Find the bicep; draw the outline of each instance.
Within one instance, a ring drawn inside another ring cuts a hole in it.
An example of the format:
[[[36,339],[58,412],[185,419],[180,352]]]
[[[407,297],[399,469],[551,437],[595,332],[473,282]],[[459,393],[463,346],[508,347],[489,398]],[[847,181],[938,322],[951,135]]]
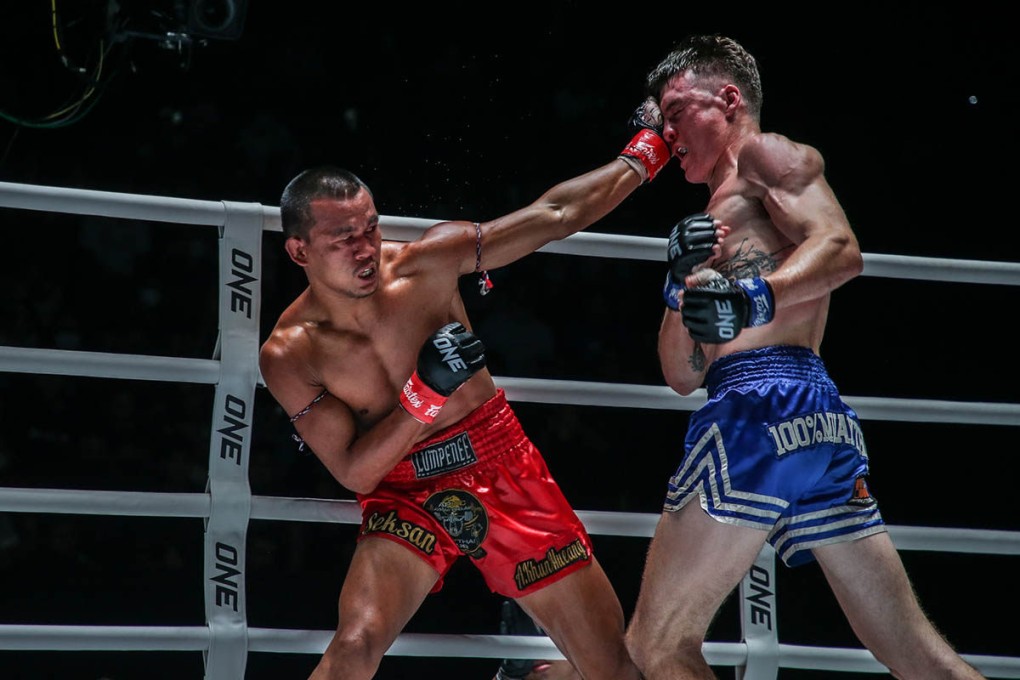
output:
[[[327,392],[321,392],[318,396],[295,415],[291,417],[291,423],[303,443],[315,453],[329,469],[333,471],[332,459],[348,449],[356,436],[356,424],[352,412],[344,403]]]
[[[300,366],[294,364],[280,347],[267,343],[260,356],[260,365],[267,388],[283,409],[297,433],[307,446],[316,452],[346,448],[353,438],[355,429],[354,419],[348,407],[325,390],[323,386],[307,376]]]

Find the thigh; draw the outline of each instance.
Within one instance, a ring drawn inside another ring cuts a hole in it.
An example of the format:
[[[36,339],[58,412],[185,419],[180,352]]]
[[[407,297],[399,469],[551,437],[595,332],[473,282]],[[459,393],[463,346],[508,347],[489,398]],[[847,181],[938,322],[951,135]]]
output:
[[[638,679],[637,669],[632,665],[624,643],[624,614],[616,593],[598,561],[593,557],[590,564],[547,586],[516,599],[523,609],[538,623],[585,678]]]
[[[831,588],[853,629],[864,645],[882,659],[894,659],[913,652],[921,653],[944,644],[921,609],[899,555],[888,534],[882,533],[856,540],[819,547],[813,551]]]
[[[707,515],[696,502],[690,502],[679,511],[663,513],[650,544],[635,613],[631,623],[630,635],[649,640],[667,640],[671,643],[703,637],[720,606],[747,572],[763,546],[767,535],[765,531],[721,522]]]
[[[424,560],[399,543],[380,537],[367,537],[358,543],[342,587],[339,602],[339,629],[367,634],[374,638],[378,636],[392,642],[408,622],[439,579],[439,573]]]

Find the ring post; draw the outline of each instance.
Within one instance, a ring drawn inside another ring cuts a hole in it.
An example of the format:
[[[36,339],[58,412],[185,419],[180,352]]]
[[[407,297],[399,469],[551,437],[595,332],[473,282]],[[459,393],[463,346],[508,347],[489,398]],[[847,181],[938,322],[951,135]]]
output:
[[[204,581],[206,617],[210,632],[209,647],[205,654],[205,677],[209,680],[242,679],[245,675],[248,647],[245,595],[246,536],[251,510],[251,494],[248,474],[254,397],[258,379],[259,324],[263,218],[261,205],[224,202],[226,211],[220,239],[219,338],[216,351],[220,365],[220,378],[216,385],[211,430],[207,492],[210,497],[210,512],[205,529]]]
[[[736,680],[774,680],[777,676],[779,665],[779,647],[777,627],[775,563],[775,550],[766,542],[740,585],[741,619],[742,636],[747,648],[747,664],[735,668]]]

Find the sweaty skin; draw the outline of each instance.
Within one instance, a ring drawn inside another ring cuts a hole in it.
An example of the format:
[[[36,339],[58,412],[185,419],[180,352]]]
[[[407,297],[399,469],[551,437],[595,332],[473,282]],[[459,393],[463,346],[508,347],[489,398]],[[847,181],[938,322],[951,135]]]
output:
[[[443,222],[428,228],[418,240],[406,243],[383,241],[372,193],[362,186],[350,198],[316,198],[309,203],[310,231],[289,236],[284,244],[290,259],[305,270],[309,286],[285,309],[260,352],[260,367],[267,387],[288,415],[299,435],[339,483],[358,494],[369,495],[418,442],[462,419],[498,393],[489,370],[481,369],[451,394],[432,423],[422,423],[399,406],[398,395],[416,368],[420,347],[437,329],[454,320],[471,329],[458,287],[461,276],[506,265],[554,240],[567,237],[602,218],[641,184],[643,178],[628,161],[617,160],[553,187],[531,205],[480,225],[482,261],[478,260],[478,232],[473,222]],[[309,679],[371,679],[386,651],[439,580],[440,574],[411,550],[385,538],[368,535],[359,540],[340,593],[337,629]],[[590,680],[638,680],[638,673],[624,647],[624,611],[595,555],[586,566],[514,599],[537,621],[567,658]],[[591,614],[578,621],[579,610]]]
[[[307,239],[289,238],[285,248],[293,261],[306,269],[310,285],[284,310],[261,351],[260,366],[269,390],[290,416],[298,413],[326,388],[329,394],[294,424],[299,434],[341,484],[361,494],[370,491],[416,442],[455,422],[496,393],[489,370],[482,369],[450,397],[434,422],[426,427],[410,418],[392,418],[399,392],[415,368],[419,347],[434,330],[453,320],[471,329],[458,288],[459,277],[476,270],[476,229],[472,222],[446,222],[430,227],[419,240],[407,243],[384,241],[378,226],[379,216],[370,193],[363,190],[351,201],[320,199],[312,203],[314,223]],[[563,238],[603,216],[640,183],[638,176],[619,160],[551,190],[534,204],[482,225],[482,268],[491,270],[513,261],[555,239]],[[582,191],[591,194],[581,201]]]
[[[717,253],[686,278],[687,294],[712,270],[733,279],[763,277],[774,291],[775,313],[770,323],[745,329],[725,344],[695,343],[683,323],[682,314],[667,307],[660,325],[658,352],[665,380],[677,392],[686,396],[703,385],[712,362],[737,352],[758,349],[773,361],[785,351],[803,357],[786,366],[824,368],[819,355],[832,291],[861,273],[864,261],[848,220],[825,178],[822,158],[816,149],[759,128],[760,81],[755,60],[732,39],[716,35],[689,36],[649,74],[649,84],[657,89],[664,119],[664,137],[690,183],[706,184],[711,194],[705,211],[717,219]],[[704,639],[721,607],[750,569],[771,533],[759,523],[729,522],[706,489],[714,480],[675,491],[683,499],[671,507],[669,492],[647,553],[638,600],[628,627],[627,640],[631,655],[646,680],[713,680],[718,677],[703,654]],[[857,483],[864,479],[832,476],[841,485],[828,509],[810,511],[795,520],[830,520],[834,531],[848,531],[833,540],[819,539],[809,548],[857,638],[894,677],[906,680],[976,680],[983,677],[957,654],[925,616],[888,531],[850,534]],[[775,375],[763,363],[757,389],[750,360],[737,357],[720,365],[724,375],[746,377],[735,389],[718,388],[711,401],[692,415],[675,479],[682,485],[696,479],[698,461],[720,461],[713,476],[729,470],[739,488],[725,489],[719,502],[768,493],[768,478],[782,472],[792,492],[781,499],[796,511],[798,502],[811,500],[812,479],[797,476],[798,469],[784,464],[796,458],[772,456],[759,435],[770,417],[797,411],[809,400],[838,399],[823,382]],[[719,435],[701,446],[688,438],[707,425]],[[808,458],[835,473],[840,463],[835,451],[829,458]],[[812,396],[779,396],[780,384]],[[852,462],[864,457],[842,450]],[[804,456],[829,455],[820,449]]]
[[[683,327],[680,313],[666,309],[660,330],[659,353],[666,382],[680,394],[689,394],[702,385],[708,367],[714,359],[738,351],[776,344],[797,345],[819,350],[828,313],[830,291],[858,275],[864,266],[857,240],[824,175],[824,162],[817,150],[774,133],[762,133],[751,119],[728,127],[724,122],[735,115],[741,93],[731,85],[714,91],[697,82],[687,73],[673,77],[660,99],[665,122],[664,135],[690,183],[707,183],[711,195],[706,210],[721,226],[721,250],[705,265],[730,278],[767,277],[775,293],[776,309],[772,323],[743,330],[733,341],[723,344],[694,343]],[[688,287],[696,284],[697,270],[687,281]],[[690,136],[688,130],[696,126],[699,134]]]

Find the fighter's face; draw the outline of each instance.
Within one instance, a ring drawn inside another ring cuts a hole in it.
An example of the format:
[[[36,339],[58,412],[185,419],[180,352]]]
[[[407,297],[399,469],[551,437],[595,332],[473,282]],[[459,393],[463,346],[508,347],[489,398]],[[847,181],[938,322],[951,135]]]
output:
[[[678,158],[687,180],[693,183],[706,183],[725,145],[725,134],[728,124],[726,113],[727,102],[720,82],[716,79],[695,78],[690,72],[675,75],[661,91],[660,102],[664,124],[663,135],[670,147],[672,154]]]
[[[318,281],[339,292],[354,297],[366,297],[378,289],[381,243],[381,234],[378,227],[379,216],[370,194],[363,189],[351,200],[324,198],[311,201],[310,209],[314,222],[306,239],[293,238],[288,241],[288,251],[295,262],[306,268],[310,281]]]

